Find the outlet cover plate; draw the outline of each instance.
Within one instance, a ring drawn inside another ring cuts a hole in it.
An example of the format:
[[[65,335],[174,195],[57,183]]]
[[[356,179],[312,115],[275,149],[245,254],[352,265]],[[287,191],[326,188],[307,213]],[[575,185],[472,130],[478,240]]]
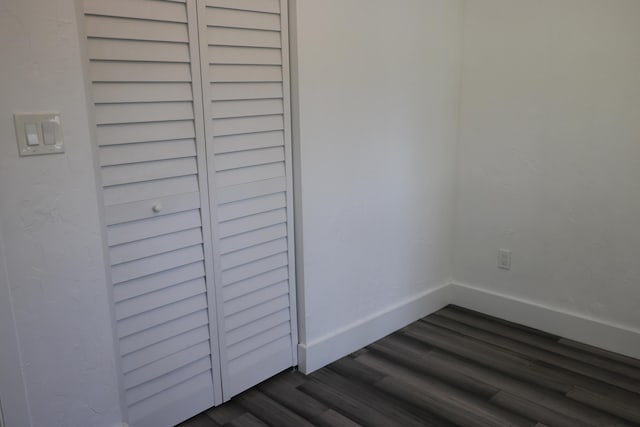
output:
[[[511,268],[511,260],[512,252],[509,250],[503,249],[499,249],[498,254],[498,268],[505,270],[510,270]]]

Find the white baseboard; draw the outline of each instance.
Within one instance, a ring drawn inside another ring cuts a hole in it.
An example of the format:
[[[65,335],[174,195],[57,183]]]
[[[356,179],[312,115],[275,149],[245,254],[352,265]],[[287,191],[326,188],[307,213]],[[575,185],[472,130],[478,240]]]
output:
[[[301,372],[308,374],[361,348],[366,346],[403,327],[446,306],[450,303],[450,285],[445,285],[440,287],[426,291],[379,312],[351,324],[333,333],[308,343],[298,345],[298,352],[299,368]]]
[[[568,311],[465,285],[457,284],[450,285],[451,303],[456,305],[527,326],[549,333],[614,352],[640,359],[640,331]]]
[[[353,323],[342,329],[306,344],[298,344],[299,368],[301,372],[308,374],[376,341],[393,332],[448,305],[453,304],[537,329],[569,339],[632,357],[640,359],[640,331],[564,310],[462,284],[452,283],[428,291]]]

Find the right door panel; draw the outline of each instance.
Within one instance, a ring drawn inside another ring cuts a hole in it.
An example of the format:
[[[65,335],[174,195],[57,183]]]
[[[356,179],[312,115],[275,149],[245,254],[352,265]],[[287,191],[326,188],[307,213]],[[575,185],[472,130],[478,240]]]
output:
[[[296,347],[297,339],[294,282],[290,117],[287,18],[286,0],[206,0],[199,4],[198,12],[204,101],[207,161],[211,204],[215,278],[223,394],[225,400],[285,369],[296,364]]]

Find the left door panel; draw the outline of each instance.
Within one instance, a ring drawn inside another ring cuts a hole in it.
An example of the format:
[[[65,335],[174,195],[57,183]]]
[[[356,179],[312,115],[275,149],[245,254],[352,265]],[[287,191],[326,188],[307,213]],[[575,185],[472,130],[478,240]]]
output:
[[[221,399],[216,328],[208,323],[216,317],[207,290],[207,277],[212,277],[205,262],[210,245],[206,181],[204,170],[202,110],[199,65],[196,28],[190,28],[190,14],[195,13],[195,1],[139,0],[85,0],[84,6],[89,72],[94,106],[95,134],[101,177],[116,332],[120,357],[122,388],[131,426],[170,426],[212,406]]]

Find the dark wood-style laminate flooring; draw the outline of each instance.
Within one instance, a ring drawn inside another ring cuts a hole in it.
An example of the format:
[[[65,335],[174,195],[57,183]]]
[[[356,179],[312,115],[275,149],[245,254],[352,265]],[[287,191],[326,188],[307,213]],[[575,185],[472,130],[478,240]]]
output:
[[[640,361],[605,351],[458,307],[449,306],[387,337],[308,376],[292,371],[285,372],[234,398],[229,402],[186,421],[180,427],[255,426],[380,426],[619,426],[640,425]]]

